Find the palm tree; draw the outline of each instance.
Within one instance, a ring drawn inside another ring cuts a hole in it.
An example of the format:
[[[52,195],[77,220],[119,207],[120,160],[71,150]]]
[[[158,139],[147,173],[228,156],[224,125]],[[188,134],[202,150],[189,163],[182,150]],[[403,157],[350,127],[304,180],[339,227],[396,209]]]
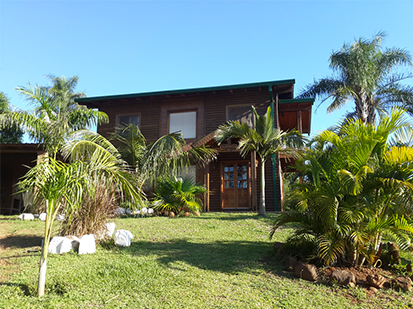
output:
[[[116,144],[122,157],[128,164],[134,168],[134,172],[142,179],[142,183],[153,184],[161,178],[167,178],[178,174],[181,170],[197,164],[202,165],[206,164],[216,157],[216,150],[205,147],[206,146],[194,147],[187,145],[181,134],[173,133],[162,136],[153,143],[147,143],[145,138],[136,125],[131,124],[118,128],[117,132],[112,135],[112,139]]]
[[[288,157],[297,157],[297,147],[302,147],[302,139],[301,134],[297,131],[293,131],[285,132],[274,127],[274,121],[271,112],[271,107],[268,107],[266,114],[261,116],[257,113],[256,109],[252,106],[255,122],[255,128],[250,128],[246,123],[242,123],[238,121],[230,121],[225,124],[220,126],[217,131],[215,137],[216,141],[220,144],[225,140],[231,138],[239,138],[238,147],[242,156],[245,156],[252,151],[256,151],[260,159],[261,171],[261,188],[259,214],[262,216],[266,216],[265,205],[265,163],[269,157],[283,152]]]
[[[380,244],[383,236],[392,237],[401,245],[413,235],[413,226],[407,219],[413,216],[412,205],[413,182],[411,178],[413,153],[413,149],[405,146],[397,146],[393,147],[389,144],[391,136],[410,125],[403,116],[404,111],[394,109],[391,115],[383,117],[377,127],[358,120],[351,120],[334,131],[325,131],[314,139],[312,146],[297,163],[303,182],[296,185],[294,192],[297,210],[283,214],[275,221],[271,236],[277,228],[290,222],[299,224],[292,238],[311,239],[317,246],[316,256],[328,265],[340,261],[346,261],[354,265],[361,265],[365,259],[371,266],[377,261]]]
[[[77,77],[73,77],[66,81],[64,77],[54,79],[55,84],[50,88],[38,86],[32,87],[29,83],[27,87],[18,87],[17,91],[23,95],[35,106],[31,112],[21,111],[12,112],[7,115],[0,115],[0,125],[7,125],[10,118],[19,124],[30,137],[40,144],[55,158],[59,150],[65,143],[70,133],[98,123],[108,122],[108,118],[105,113],[93,110],[79,105],[72,100],[76,97],[84,95],[82,94],[74,94],[73,89],[76,85]]]
[[[7,121],[7,125],[3,125],[0,129],[0,144],[10,144],[21,143],[24,132],[21,129],[7,114],[11,112],[9,100],[6,95],[2,92],[0,92],[0,114],[2,114],[6,117]]]
[[[167,179],[160,181],[155,191],[155,201],[156,209],[159,210],[173,211],[177,214],[182,210],[195,212],[196,211],[200,211],[202,206],[201,201],[199,197],[207,191],[204,186],[196,185],[192,179],[186,178],[168,177]]]
[[[323,98],[322,103],[331,97],[333,101],[326,111],[331,112],[345,105],[347,101],[354,100],[355,106],[355,114],[362,122],[374,123],[376,115],[389,107],[400,106],[406,107],[409,113],[413,114],[412,104],[413,100],[413,87],[402,85],[401,81],[413,77],[413,74],[392,74],[393,70],[399,65],[412,65],[411,55],[406,50],[395,48],[383,50],[381,45],[385,34],[380,32],[371,40],[360,38],[351,45],[346,44],[338,51],[331,54],[330,61],[330,67],[338,76],[318,80],[305,88],[298,97],[313,97],[318,96]]]
[[[129,171],[128,165],[122,160],[115,147],[94,132],[83,133],[83,138],[75,138],[65,145],[63,152],[65,159],[72,163],[64,163],[53,158],[46,158],[28,171],[18,185],[22,192],[29,191],[34,192],[35,201],[38,205],[46,203],[46,215],[44,238],[41,256],[38,285],[38,294],[40,298],[44,295],[48,250],[54,221],[58,213],[64,213],[68,218],[82,206],[82,202],[87,198],[91,199],[100,194],[101,186],[95,186],[90,184],[104,184],[109,195],[114,193],[126,197],[133,201],[139,201],[145,198],[136,183],[136,179]]]

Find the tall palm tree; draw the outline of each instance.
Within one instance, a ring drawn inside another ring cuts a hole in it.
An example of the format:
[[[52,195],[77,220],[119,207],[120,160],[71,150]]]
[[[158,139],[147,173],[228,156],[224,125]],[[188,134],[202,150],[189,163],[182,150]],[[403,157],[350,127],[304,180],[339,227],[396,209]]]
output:
[[[413,74],[393,74],[394,69],[400,65],[412,66],[412,59],[410,53],[400,48],[383,49],[381,45],[385,34],[380,32],[371,40],[360,38],[351,45],[345,44],[338,52],[333,52],[330,58],[330,66],[337,75],[332,77],[323,78],[306,87],[298,97],[313,97],[318,96],[323,99],[321,103],[331,98],[332,102],[326,110],[330,112],[342,107],[348,100],[353,100],[355,104],[355,113],[362,122],[374,123],[376,115],[389,107],[400,106],[407,108],[408,112],[413,114],[413,87],[400,84],[404,79],[413,78]]]
[[[53,228],[53,223],[58,213],[64,213],[68,218],[82,206],[82,202],[87,198],[93,199],[101,188],[99,185],[95,186],[90,184],[104,184],[106,189],[109,193],[127,197],[134,202],[144,199],[135,178],[129,171],[128,165],[122,160],[115,147],[98,135],[92,132],[88,136],[84,132],[85,138],[75,138],[65,145],[63,152],[65,158],[69,163],[64,163],[53,158],[46,158],[28,171],[18,185],[22,192],[29,191],[33,192],[36,204],[46,203],[46,216],[44,236],[39,272],[38,289],[38,294],[41,298],[45,292],[45,286],[48,249]]]
[[[252,106],[255,122],[255,128],[248,127],[248,124],[237,121],[230,121],[220,126],[214,136],[219,145],[225,140],[231,138],[235,138],[239,139],[238,146],[241,156],[245,156],[252,151],[256,151],[260,159],[261,173],[261,188],[259,213],[262,217],[266,215],[265,204],[265,164],[268,158],[279,153],[283,153],[288,156],[293,157],[297,156],[297,149],[303,145],[301,135],[298,131],[294,131],[285,132],[274,127],[274,121],[271,112],[271,107],[268,107],[266,114],[261,116],[257,113],[256,109]]]
[[[29,83],[27,87],[18,87],[17,91],[27,98],[34,106],[33,110],[29,112],[21,110],[0,116],[0,125],[6,125],[10,122],[10,118],[19,124],[30,137],[40,144],[55,158],[59,150],[64,144],[67,138],[70,133],[98,123],[108,122],[108,117],[105,113],[93,110],[79,105],[72,100],[81,94],[75,94],[73,89],[76,85],[77,77],[71,77],[67,83],[63,77],[54,79],[54,85],[50,88],[39,86],[32,87]]]
[[[271,236],[277,228],[290,222],[295,222],[299,226],[294,235],[295,238],[311,239],[317,246],[316,254],[326,265],[345,260],[355,265],[361,265],[365,259],[372,266],[376,260],[381,240],[384,235],[392,237],[401,244],[413,235],[413,226],[406,218],[413,218],[412,205],[413,182],[411,178],[413,170],[413,149],[405,146],[390,147],[391,135],[410,126],[403,116],[404,110],[393,110],[392,115],[383,117],[378,125],[367,124],[358,119],[349,121],[335,131],[325,131],[315,138],[311,149],[304,154],[297,163],[303,182],[296,185],[294,197],[298,210],[283,214],[275,221]]]
[[[5,115],[2,117],[7,117],[7,124],[0,126],[0,144],[10,144],[21,143],[24,133],[17,123],[14,122],[7,114],[11,112],[9,100],[7,96],[2,92],[0,90],[0,114]]]

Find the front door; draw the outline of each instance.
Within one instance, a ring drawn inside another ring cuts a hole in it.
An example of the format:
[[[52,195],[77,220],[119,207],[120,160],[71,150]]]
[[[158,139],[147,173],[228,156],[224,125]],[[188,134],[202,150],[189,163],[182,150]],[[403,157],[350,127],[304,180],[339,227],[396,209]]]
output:
[[[221,185],[221,201],[223,209],[250,209],[250,170],[249,166],[250,164],[247,160],[242,162],[227,162],[222,163],[221,168],[221,176],[222,180]]]

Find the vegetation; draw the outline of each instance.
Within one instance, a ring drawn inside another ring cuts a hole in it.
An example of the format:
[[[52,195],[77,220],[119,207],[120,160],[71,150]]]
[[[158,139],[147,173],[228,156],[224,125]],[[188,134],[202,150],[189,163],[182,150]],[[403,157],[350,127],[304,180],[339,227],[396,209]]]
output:
[[[389,290],[378,291],[375,295],[368,295],[364,289],[358,288],[343,289],[321,283],[316,284],[296,278],[283,270],[282,260],[273,255],[272,243],[268,238],[268,228],[275,215],[269,213],[265,219],[254,213],[207,213],[200,217],[180,217],[173,220],[163,217],[114,219],[117,229],[128,229],[134,236],[131,247],[120,249],[109,244],[98,246],[96,253],[89,255],[78,255],[74,253],[59,255],[49,255],[48,280],[46,284],[47,295],[40,299],[36,297],[36,280],[35,275],[41,240],[42,221],[18,221],[15,216],[0,216],[0,255],[0,308],[92,308],[96,307],[115,308],[304,308],[408,308],[413,305],[411,294]],[[275,235],[275,241],[284,241],[292,229],[283,229]],[[405,259],[412,261],[413,255],[405,255]]]
[[[153,143],[148,143],[143,135],[140,131],[138,126],[131,124],[117,129],[117,132],[112,135],[112,139],[114,143],[118,148],[123,159],[134,169],[134,173],[141,179],[142,184],[152,185],[157,181],[161,181],[172,176],[176,176],[184,169],[194,165],[204,165],[216,157],[216,150],[202,146],[198,147],[194,147],[187,145],[181,134],[173,133],[162,136]]]
[[[21,143],[24,133],[19,126],[10,119],[8,119],[7,125],[1,126],[0,133],[0,144],[12,144]],[[11,112],[9,100],[6,95],[2,92],[0,92],[0,115],[6,115]]]
[[[90,133],[86,136],[91,135],[95,138],[73,140],[65,146],[64,153],[68,160],[70,155],[71,163],[66,163],[47,157],[32,168],[27,173],[19,184],[22,191],[29,191],[34,193],[35,203],[39,205],[45,203],[47,213],[39,274],[38,291],[39,298],[45,294],[45,283],[47,263],[48,248],[55,218],[60,213],[65,214],[69,225],[73,214],[80,209],[82,213],[86,213],[84,208],[97,201],[102,203],[102,193],[104,201],[110,200],[115,194],[125,194],[133,201],[141,199],[141,193],[134,183],[135,179],[128,171],[127,166],[120,160],[120,156],[114,147],[110,147],[110,143],[102,147],[103,143],[98,143],[101,136]],[[102,207],[98,208],[96,203],[93,210],[101,210]],[[96,217],[104,214],[90,213]],[[86,200],[90,203],[82,204]]]
[[[65,77],[49,77],[53,83],[53,87],[36,86],[32,87],[29,83],[27,87],[18,87],[17,91],[27,98],[34,106],[33,110],[29,112],[23,111],[14,111],[0,117],[0,126],[5,127],[9,127],[11,123],[13,124],[17,123],[34,141],[42,145],[51,156],[56,159],[59,150],[66,142],[69,134],[78,130],[86,128],[91,125],[108,121],[108,117],[105,113],[89,109],[74,102],[75,98],[84,96],[84,93],[75,93],[74,89],[77,84],[78,78],[75,76],[66,80]]]
[[[154,200],[155,209],[169,212],[173,212],[177,214],[182,211],[198,212],[202,210],[202,203],[200,197],[207,191],[204,186],[195,184],[193,180],[189,178],[170,177],[159,182],[155,190],[155,202]]]
[[[330,58],[330,66],[337,75],[332,77],[319,79],[310,85],[301,93],[300,97],[318,96],[324,99],[322,103],[330,98],[334,99],[327,110],[331,112],[345,105],[346,101],[353,100],[355,104],[355,112],[348,116],[355,117],[364,122],[374,123],[377,113],[381,113],[390,107],[397,106],[406,108],[409,113],[413,114],[412,104],[413,100],[413,87],[404,85],[400,82],[408,78],[412,78],[413,74],[394,73],[394,69],[399,65],[405,65],[412,66],[412,61],[410,53],[400,48],[383,49],[381,45],[384,35],[381,31],[371,40],[360,38],[351,45],[345,44],[338,52],[333,52]]]
[[[271,111],[271,107],[268,107],[266,114],[260,116],[252,105],[255,122],[255,128],[250,128],[246,123],[242,123],[238,121],[231,121],[219,127],[215,136],[216,141],[220,144],[227,139],[234,138],[239,139],[238,148],[244,157],[252,151],[256,151],[260,159],[261,171],[261,183],[259,214],[262,216],[266,216],[265,205],[265,162],[272,156],[282,153],[289,157],[296,157],[298,149],[302,146],[302,137],[298,131],[293,131],[285,132],[274,127],[274,122]]]
[[[391,136],[404,128],[409,127],[409,123],[405,120],[403,111],[394,109],[391,115],[383,117],[378,125],[372,125],[359,120],[351,120],[334,131],[325,131],[313,140],[310,148],[297,163],[296,167],[302,180],[302,183],[296,183],[293,197],[297,210],[284,213],[275,222],[271,235],[281,226],[294,222],[297,227],[288,242],[314,248],[311,257],[316,257],[326,264],[362,265],[366,261],[369,266],[374,266],[379,257],[381,249],[380,245],[385,237],[398,243],[401,248],[407,248],[413,233],[413,202],[412,198],[413,188],[413,148],[402,145],[391,145]]]

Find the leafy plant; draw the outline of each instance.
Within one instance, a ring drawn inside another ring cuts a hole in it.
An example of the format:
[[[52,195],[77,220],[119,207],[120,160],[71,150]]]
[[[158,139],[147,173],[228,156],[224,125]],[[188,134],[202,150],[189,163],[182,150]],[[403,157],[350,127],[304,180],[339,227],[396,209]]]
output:
[[[413,234],[412,214],[413,170],[413,149],[405,146],[393,146],[389,143],[391,135],[409,125],[404,119],[402,110],[393,110],[392,115],[383,117],[380,123],[376,126],[357,120],[351,120],[334,131],[324,131],[312,141],[311,148],[297,162],[296,167],[303,182],[296,184],[291,198],[295,204],[295,210],[282,214],[276,221],[271,233],[272,236],[277,228],[291,222],[298,223],[298,228],[294,234],[294,238],[305,237],[313,237],[317,245],[317,251],[313,253],[327,265],[339,262],[355,265],[361,265],[366,261],[371,267],[378,259],[380,244],[384,237],[393,239],[402,247],[408,244]]]
[[[193,212],[202,210],[202,203],[200,197],[207,191],[204,186],[196,185],[192,179],[188,178],[182,178],[173,177],[166,179],[159,182],[155,190],[155,199],[154,204],[156,210],[164,210],[170,212],[178,213],[181,211],[189,211]]]

